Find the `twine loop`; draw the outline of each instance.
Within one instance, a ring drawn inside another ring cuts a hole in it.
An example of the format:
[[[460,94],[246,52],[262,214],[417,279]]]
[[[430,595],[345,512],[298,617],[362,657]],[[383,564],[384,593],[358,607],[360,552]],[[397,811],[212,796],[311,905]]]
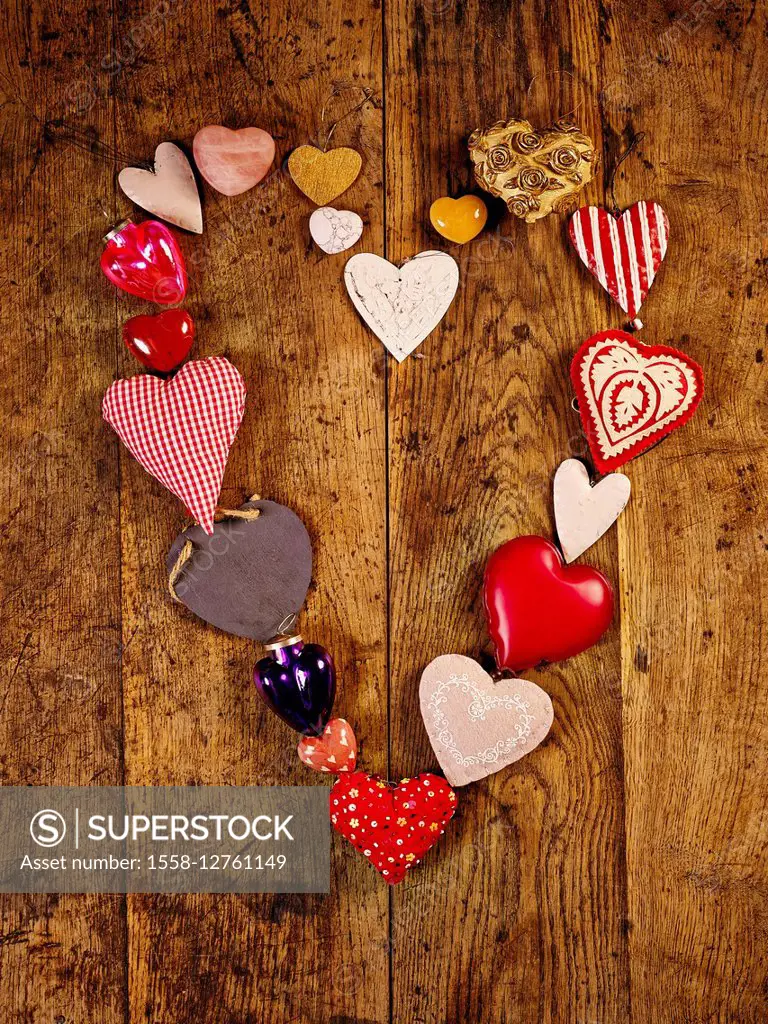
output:
[[[168,588],[171,598],[178,603],[182,602],[176,593],[175,586],[184,567],[191,557],[194,549],[193,542],[187,538],[169,574],[168,583]],[[214,514],[214,522],[220,522],[226,519],[238,519],[246,521],[254,521],[262,514],[260,509],[234,509],[217,508]],[[248,499],[248,503],[260,500],[260,495],[254,494]]]

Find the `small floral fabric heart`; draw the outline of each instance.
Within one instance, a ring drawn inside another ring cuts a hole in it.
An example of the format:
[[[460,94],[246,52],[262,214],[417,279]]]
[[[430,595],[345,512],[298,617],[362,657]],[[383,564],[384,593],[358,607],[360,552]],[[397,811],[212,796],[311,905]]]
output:
[[[404,779],[396,787],[375,776],[359,771],[339,777],[331,792],[330,803],[331,821],[335,829],[365,855],[390,885],[403,880],[408,870],[419,864],[423,857],[442,835],[456,808],[456,794],[444,779],[431,773],[424,773],[412,779]]]

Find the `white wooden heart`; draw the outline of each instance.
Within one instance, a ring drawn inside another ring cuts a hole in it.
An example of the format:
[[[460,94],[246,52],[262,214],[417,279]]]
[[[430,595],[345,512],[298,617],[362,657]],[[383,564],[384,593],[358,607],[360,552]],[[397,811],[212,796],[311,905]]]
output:
[[[359,253],[349,259],[345,268],[345,282],[351,299],[359,314],[388,350],[400,363],[416,349],[443,318],[454,297],[459,281],[458,264],[449,254],[439,251],[423,251],[407,261],[399,268],[374,253]]]
[[[560,464],[555,474],[553,487],[555,517],[558,537],[565,561],[569,564],[595,543],[617,519],[628,503],[631,487],[629,477],[619,473],[613,473],[604,477],[595,486],[591,486],[588,472],[583,463],[576,459],[569,459]]]
[[[495,682],[476,661],[466,656],[452,654],[437,657],[423,671],[420,686],[420,705],[429,739],[448,782],[453,786],[462,786],[486,777],[515,762],[536,748],[549,732],[554,715],[550,698],[539,686],[525,679],[505,679]]]
[[[361,236],[363,229],[363,221],[356,212],[345,210],[337,210],[331,207],[321,207],[313,212],[309,221],[309,226],[311,235],[316,244],[326,253],[331,254],[343,252],[355,244]]]
[[[118,176],[118,183],[125,194],[140,207],[168,222],[194,233],[203,233],[203,224],[201,202],[193,172],[187,157],[179,147],[170,142],[163,142],[156,147],[153,171],[130,167],[122,169]]]

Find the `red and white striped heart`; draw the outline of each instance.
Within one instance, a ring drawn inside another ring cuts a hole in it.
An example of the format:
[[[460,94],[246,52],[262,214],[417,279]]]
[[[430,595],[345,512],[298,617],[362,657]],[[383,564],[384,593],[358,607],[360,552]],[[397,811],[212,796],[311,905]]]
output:
[[[179,498],[207,534],[213,533],[215,513],[230,448],[242,420],[246,391],[242,375],[225,357],[212,357],[204,360],[187,362],[172,379],[165,380],[146,374],[115,381],[106,392],[102,405],[103,416],[143,468]]]
[[[569,237],[581,259],[610,295],[631,318],[635,317],[647,295],[666,253],[669,234],[669,220],[659,203],[642,201],[633,205],[618,218],[600,207],[583,207],[574,214],[569,223]]]
[[[597,471],[606,473],[625,463],[657,443],[692,417],[702,397],[704,384],[702,368],[682,352],[671,347],[642,345],[629,334],[620,330],[608,330],[596,334],[582,344],[571,363],[571,378],[578,397],[580,415]]]

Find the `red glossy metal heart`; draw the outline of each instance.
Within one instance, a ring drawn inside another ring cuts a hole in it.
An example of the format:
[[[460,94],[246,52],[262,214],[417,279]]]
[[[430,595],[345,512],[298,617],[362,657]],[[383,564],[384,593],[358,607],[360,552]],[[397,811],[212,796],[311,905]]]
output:
[[[456,795],[444,778],[426,772],[413,779],[405,779],[395,787],[377,777],[359,771],[339,777],[331,792],[330,801],[331,821],[335,829],[365,855],[390,885],[403,881],[407,871],[417,865],[442,834],[456,807]]]
[[[602,473],[610,472],[657,443],[692,417],[703,395],[703,372],[701,367],[682,352],[666,346],[644,346],[622,330],[608,330],[596,334],[581,345],[571,364],[571,378],[578,397],[580,415],[597,470]]]
[[[124,291],[144,299],[167,305],[179,303],[186,294],[187,279],[184,258],[173,234],[166,226],[157,221],[150,220],[139,223],[126,222],[107,235],[106,242],[100,261],[102,270],[111,282]]]
[[[160,373],[168,373],[181,364],[190,351],[194,338],[194,321],[186,311],[179,309],[172,309],[153,316],[142,315],[131,318],[123,326],[123,340],[130,352],[145,366]]]
[[[490,636],[494,644],[499,668],[519,672],[545,662],[559,662],[582,652],[597,642],[609,626],[613,615],[613,591],[607,579],[596,569],[580,565],[566,566],[560,554],[551,542],[540,536],[524,536],[505,543],[490,558],[486,568],[484,583],[484,600]]]

